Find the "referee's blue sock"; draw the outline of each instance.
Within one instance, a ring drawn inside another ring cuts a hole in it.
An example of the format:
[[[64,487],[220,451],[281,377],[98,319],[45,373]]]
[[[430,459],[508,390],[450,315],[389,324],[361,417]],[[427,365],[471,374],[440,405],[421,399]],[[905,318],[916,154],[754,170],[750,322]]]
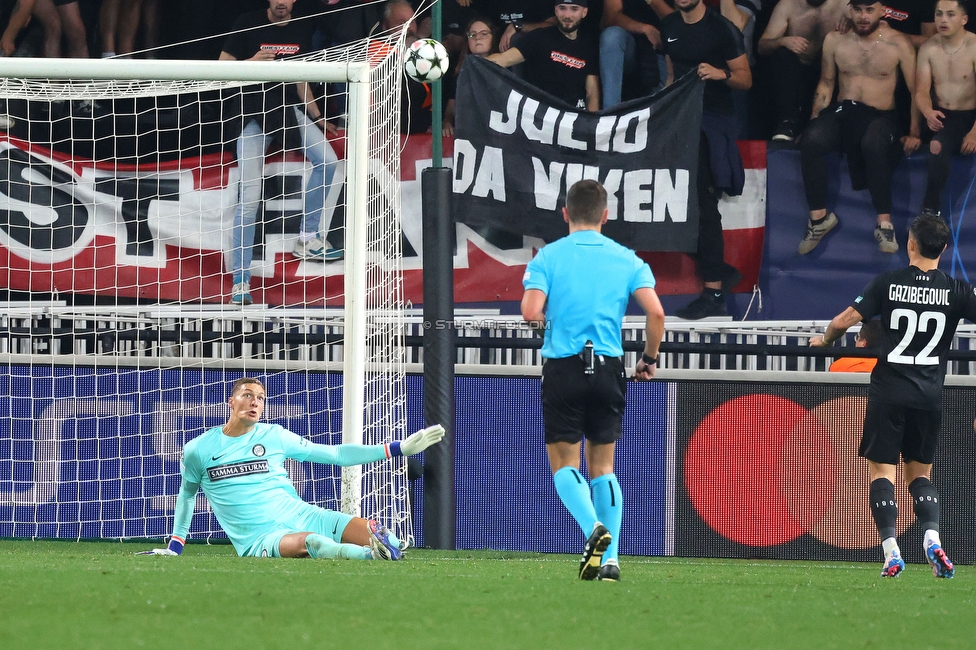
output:
[[[369,548],[353,544],[340,543],[322,535],[311,533],[306,536],[305,545],[310,557],[317,559],[352,559],[365,560],[371,557]]]
[[[557,493],[564,505],[580,526],[585,537],[589,535],[598,520],[591,497],[589,487],[577,469],[570,467],[564,467],[553,474],[553,479]]]
[[[618,480],[614,473],[610,473],[591,479],[592,500],[598,520],[603,523],[612,535],[612,542],[603,556],[603,562],[618,559],[618,545],[622,519],[623,503],[622,492]]]

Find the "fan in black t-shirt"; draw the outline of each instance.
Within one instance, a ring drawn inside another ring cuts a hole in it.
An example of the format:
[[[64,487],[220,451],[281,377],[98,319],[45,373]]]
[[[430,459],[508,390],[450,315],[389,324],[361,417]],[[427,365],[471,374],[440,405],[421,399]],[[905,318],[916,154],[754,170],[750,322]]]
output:
[[[904,459],[904,476],[914,503],[914,511],[924,531],[924,551],[936,577],[951,578],[954,570],[939,539],[939,496],[929,479],[941,428],[942,392],[946,370],[946,355],[961,317],[976,322],[976,290],[972,285],[952,278],[937,268],[946,246],[951,231],[941,216],[925,212],[914,220],[909,228],[908,253],[910,267],[884,273],[872,280],[854,303],[830,322],[823,336],[810,339],[811,346],[829,346],[860,320],[879,316],[883,331],[878,363],[872,372],[859,455],[868,460],[870,480],[870,507],[882,541],[885,559],[882,577],[895,577],[905,568],[896,539],[897,506],[894,491],[897,464]]]
[[[587,14],[587,0],[571,0],[567,2],[556,1],[555,10],[558,26],[534,30],[524,35],[517,44],[504,52],[491,55],[488,59],[506,68],[524,62],[524,76],[526,81],[573,107],[593,112],[600,109],[599,82],[599,45],[595,37],[579,30],[580,23]]]
[[[885,10],[884,19],[894,29],[908,36],[916,50],[927,40],[937,32],[934,22],[934,8],[935,2],[931,0],[881,0]]]
[[[268,10],[244,14],[235,23],[222,49],[220,60],[236,60],[267,61],[280,59],[310,52],[314,24],[310,21],[274,20],[275,11],[283,12],[295,0],[270,0],[271,6]],[[244,94],[244,115],[259,120],[267,133],[282,128],[282,106],[298,106],[304,103],[299,96],[300,85],[270,83],[246,88]],[[316,109],[309,109],[314,113],[316,121],[322,116]]]
[[[696,260],[697,268],[703,282],[703,290],[697,298],[674,313],[680,318],[690,320],[727,315],[727,295],[741,280],[741,273],[725,260],[722,220],[717,198],[722,191],[741,192],[730,179],[744,174],[735,139],[735,123],[732,117],[731,90],[747,91],[752,85],[752,76],[741,32],[734,24],[713,9],[707,7],[699,0],[675,0],[676,11],[661,19],[662,44],[668,61],[670,78],[668,83],[688,73],[696,74],[704,83],[702,126],[699,143],[698,168],[696,187],[699,209],[699,231]]]
[[[272,83],[246,87],[243,91],[243,101],[241,133],[237,140],[237,162],[240,173],[238,205],[235,211],[230,264],[233,276],[230,303],[244,305],[251,304],[250,282],[253,241],[258,207],[261,202],[264,154],[272,139],[282,138],[285,148],[299,147],[313,167],[305,188],[305,204],[300,233],[293,255],[310,262],[334,261],[343,258],[343,251],[335,249],[325,239],[320,224],[326,189],[331,183],[337,158],[322,131],[334,131],[334,127],[327,123],[307,83],[294,84]],[[268,61],[311,52],[312,20],[292,20],[292,10],[295,0],[269,0],[268,10],[245,14],[238,19],[220,54],[220,60]]]
[[[671,63],[674,79],[678,79],[691,70],[698,70],[704,63],[721,73],[714,79],[702,78],[710,82],[705,84],[703,110],[727,115],[732,112],[731,88],[726,82],[734,72],[729,63],[746,54],[741,32],[730,22],[713,9],[695,5],[703,9],[699,20],[690,23],[685,17],[688,12],[682,10],[668,15],[661,21],[662,47]],[[747,58],[744,65],[748,69]]]

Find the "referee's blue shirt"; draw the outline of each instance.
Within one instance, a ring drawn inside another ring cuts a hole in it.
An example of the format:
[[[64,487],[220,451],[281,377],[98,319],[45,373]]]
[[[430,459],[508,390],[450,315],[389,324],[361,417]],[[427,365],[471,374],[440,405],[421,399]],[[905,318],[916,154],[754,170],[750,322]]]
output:
[[[614,357],[623,356],[621,337],[622,320],[630,297],[638,288],[655,288],[656,282],[650,267],[631,250],[595,231],[582,229],[543,247],[528,265],[523,280],[524,289],[538,289],[547,296],[546,315],[547,326],[542,353],[543,358],[564,358],[581,353],[587,340],[594,342],[594,353]]]

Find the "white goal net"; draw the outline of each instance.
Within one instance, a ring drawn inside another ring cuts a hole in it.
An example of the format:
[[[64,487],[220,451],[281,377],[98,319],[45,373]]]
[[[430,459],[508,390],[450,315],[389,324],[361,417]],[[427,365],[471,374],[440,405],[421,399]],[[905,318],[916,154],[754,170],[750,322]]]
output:
[[[229,384],[246,375],[264,380],[269,396],[264,418],[319,443],[379,443],[405,438],[406,420],[399,189],[401,43],[392,38],[364,41],[295,60],[261,62],[33,59],[0,58],[0,94],[6,118],[0,120],[0,287],[6,300],[0,304],[0,537],[159,538],[170,533],[183,443],[226,420]],[[382,521],[404,539],[412,537],[405,461],[399,458],[359,469],[292,463],[287,467],[300,496],[311,503]],[[202,495],[198,499],[190,538],[223,536]],[[240,110],[257,82],[265,102],[256,135]],[[287,92],[307,90],[330,125],[289,104]]]

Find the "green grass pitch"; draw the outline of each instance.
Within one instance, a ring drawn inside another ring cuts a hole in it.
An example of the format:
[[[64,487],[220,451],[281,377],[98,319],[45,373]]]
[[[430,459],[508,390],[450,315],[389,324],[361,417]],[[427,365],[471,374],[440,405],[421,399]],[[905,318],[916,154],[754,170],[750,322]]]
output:
[[[581,582],[575,578],[578,558],[561,555],[411,550],[400,563],[338,561],[241,559],[227,546],[189,545],[181,558],[133,555],[151,544],[0,541],[0,648],[11,650],[42,648],[363,648],[383,650],[454,648],[816,648],[971,648],[976,646],[976,569],[960,566],[953,580],[935,580],[927,566],[912,565],[897,579],[880,579],[880,564],[623,557],[621,583]]]

